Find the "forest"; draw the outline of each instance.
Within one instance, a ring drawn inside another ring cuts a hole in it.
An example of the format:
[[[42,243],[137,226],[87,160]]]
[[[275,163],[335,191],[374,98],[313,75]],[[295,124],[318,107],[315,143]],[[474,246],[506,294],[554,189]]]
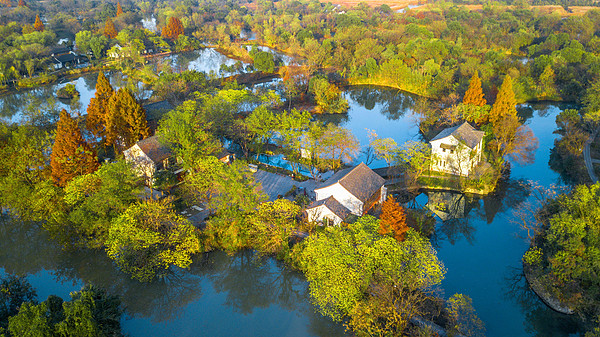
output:
[[[322,226],[304,216],[310,198],[294,189],[272,201],[261,189],[248,164],[283,173],[300,182],[349,167],[362,154],[401,170],[397,179],[407,184],[442,188],[446,178],[432,175],[429,168],[434,160],[427,142],[413,141],[401,145],[371,130],[366,150],[348,128],[317,118],[324,115],[346,115],[350,107],[345,90],[352,86],[382,86],[413,94],[421,138],[430,139],[442,130],[466,121],[484,132],[485,158],[492,168],[476,180],[459,179],[460,188],[494,186],[507,180],[512,165],[531,163],[539,144],[519,105],[534,102],[566,102],[574,106],[557,114],[554,146],[549,163],[575,188],[562,194],[544,194],[525,226],[531,233],[531,247],[522,258],[553,295],[569,303],[581,317],[589,336],[600,334],[596,279],[597,185],[591,185],[581,158],[584,144],[600,125],[600,10],[590,8],[581,14],[563,16],[536,5],[593,6],[586,1],[434,2],[398,13],[385,4],[371,7],[363,2],[352,8],[314,1],[236,1],[232,0],[136,1],[111,2],[66,0],[43,1],[5,0],[0,1],[0,89],[7,93],[97,73],[94,95],[85,111],[35,107],[20,122],[0,121],[0,204],[4,213],[35,224],[68,250],[106,254],[118,270],[143,283],[166,279],[177,270],[191,267],[195,257],[220,249],[231,254],[247,250],[279,259],[306,276],[311,301],[318,312],[357,335],[434,336],[436,331],[418,320],[432,321],[451,334],[485,335],[485,326],[475,313],[470,296],[459,294],[441,296],[437,291],[447,271],[432,242],[434,216],[430,211],[405,208],[391,196],[364,215],[350,217],[340,226]],[[122,334],[119,323],[122,314],[117,296],[88,285],[65,301],[55,296],[39,303],[32,288],[22,277],[7,275],[0,288],[21,287],[24,296],[1,296],[0,333],[12,336],[31,334],[104,336]],[[172,154],[171,169],[159,169],[153,177],[141,177],[123,153],[154,134]],[[209,73],[174,68],[158,57],[211,47],[238,62]],[[261,156],[283,155],[291,169],[284,171],[263,165]],[[198,223],[181,214],[192,205],[208,210],[208,216]],[[237,148],[237,160],[225,165],[217,156],[230,142]],[[174,108],[152,115],[144,108],[147,104],[166,101]],[[77,61],[57,64],[56,48],[68,48]],[[280,79],[278,90],[253,87],[263,79]],[[125,77],[122,87],[114,87],[108,78],[116,72]],[[61,92],[69,99],[81,99],[73,84]],[[141,19],[154,18],[155,30],[145,29]],[[88,321],[75,324],[72,318],[82,311]],[[151,190],[161,191],[163,198],[155,198]],[[279,54],[293,57],[286,64]],[[475,10],[464,5],[482,6]]]

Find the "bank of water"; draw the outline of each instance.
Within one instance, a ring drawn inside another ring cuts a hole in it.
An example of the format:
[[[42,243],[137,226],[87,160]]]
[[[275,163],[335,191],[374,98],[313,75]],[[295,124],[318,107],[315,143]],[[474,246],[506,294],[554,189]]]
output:
[[[197,256],[188,270],[175,269],[166,279],[148,284],[142,284],[119,272],[102,252],[94,251],[67,252],[51,240],[39,226],[3,217],[0,221],[0,232],[2,236],[0,243],[0,273],[13,273],[25,275],[37,291],[39,301],[45,300],[52,293],[68,300],[70,292],[80,290],[84,283],[91,283],[121,297],[126,314],[122,322],[123,331],[130,336],[171,336],[175,331],[178,336],[342,336],[345,328],[317,314],[309,301],[306,281],[302,275],[271,258],[258,258],[248,251],[229,256],[221,251]]]

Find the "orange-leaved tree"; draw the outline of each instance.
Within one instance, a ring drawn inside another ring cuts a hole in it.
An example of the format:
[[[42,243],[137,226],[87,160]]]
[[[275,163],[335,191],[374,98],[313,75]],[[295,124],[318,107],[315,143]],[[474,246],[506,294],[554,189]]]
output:
[[[18,5],[19,7],[23,7],[27,6],[24,0],[19,0]]]
[[[35,21],[34,24],[34,29],[39,32],[40,32],[44,31],[45,27],[40,18],[39,15],[36,15]]]
[[[123,14],[123,10],[121,5],[119,1],[117,4],[116,17],[117,15],[117,17],[122,14]]]
[[[113,145],[117,152],[121,152],[135,144],[138,141],[149,136],[149,129],[147,125],[146,112],[133,96],[130,90],[125,88],[121,88],[109,99],[108,106],[106,128],[106,145]]]
[[[184,29],[181,20],[176,17],[170,17],[168,23],[162,30],[162,37],[167,38],[173,40],[177,39],[178,36],[184,33]]]
[[[97,137],[105,138],[105,133],[107,117],[107,110],[109,99],[113,96],[115,92],[109,81],[102,72],[99,72],[96,87],[95,97],[91,98],[87,111],[86,124],[87,129]]]
[[[382,209],[380,217],[380,226],[378,232],[382,235],[391,235],[398,241],[403,241],[409,228],[406,222],[406,215],[403,207],[397,203],[393,196],[389,196],[382,204]]]
[[[464,104],[470,104],[478,106],[483,106],[487,104],[482,88],[481,81],[479,78],[477,70],[475,71],[470,81],[469,86],[464,96],[463,101]]]
[[[104,35],[109,38],[115,38],[117,35],[117,31],[113,22],[109,17],[106,21],[104,31]]]
[[[98,168],[98,164],[95,153],[91,149],[82,136],[76,121],[63,109],[60,114],[60,118],[57,124],[57,128],[56,135],[51,155],[51,177],[56,185],[63,187],[75,177],[93,172]]]
[[[489,115],[489,120],[492,125],[497,125],[500,120],[510,115],[517,116],[515,93],[514,95],[512,80],[510,76],[506,75],[497,95],[496,100],[491,109]]]

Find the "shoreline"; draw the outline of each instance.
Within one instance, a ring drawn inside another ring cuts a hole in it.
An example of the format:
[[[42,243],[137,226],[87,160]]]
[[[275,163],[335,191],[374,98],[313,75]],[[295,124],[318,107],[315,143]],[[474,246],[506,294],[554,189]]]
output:
[[[575,311],[567,305],[563,303],[559,300],[553,297],[549,292],[545,290],[543,285],[540,282],[537,277],[533,275],[533,270],[531,266],[524,262],[522,263],[523,271],[524,275],[530,288],[538,297],[543,303],[551,309],[559,313],[566,315],[571,315],[575,314]]]

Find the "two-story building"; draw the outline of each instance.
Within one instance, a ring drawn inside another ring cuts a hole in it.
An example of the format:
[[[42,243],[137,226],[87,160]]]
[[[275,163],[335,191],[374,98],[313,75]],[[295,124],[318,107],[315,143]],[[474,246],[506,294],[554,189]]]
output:
[[[463,176],[468,176],[473,170],[482,160],[483,144],[483,139],[485,132],[476,130],[469,123],[465,122],[463,124],[443,130],[430,141],[432,158],[431,170]]]

